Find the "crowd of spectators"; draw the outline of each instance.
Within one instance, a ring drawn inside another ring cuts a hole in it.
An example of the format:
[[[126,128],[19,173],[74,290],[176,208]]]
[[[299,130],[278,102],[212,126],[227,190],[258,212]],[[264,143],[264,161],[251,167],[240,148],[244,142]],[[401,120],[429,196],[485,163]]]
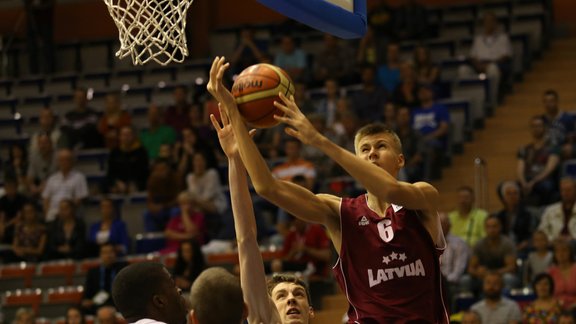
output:
[[[69,258],[99,257],[102,265],[87,274],[84,299],[80,307],[67,311],[67,322],[84,313],[93,313],[99,318],[115,313],[107,292],[115,274],[125,264],[116,259],[132,252],[133,237],[110,196],[146,192],[146,210],[142,216],[145,232],[164,232],[167,246],[160,253],[176,253],[175,283],[185,291],[206,265],[204,247],[212,242],[233,239],[230,211],[221,164],[223,157],[208,119],[216,104],[208,98],[191,94],[187,85],[175,86],[172,104],[164,107],[152,102],[148,107],[146,124],[136,124],[124,109],[120,92],[107,93],[105,107],[92,107],[86,88],[75,89],[71,109],[57,117],[48,106],[39,112],[39,128],[27,145],[13,144],[3,166],[4,194],[0,199],[0,240],[9,248],[2,251],[2,263],[25,261],[32,262]],[[517,175],[495,187],[502,201],[502,210],[489,212],[475,206],[473,189],[465,185],[458,190],[457,208],[441,217],[447,245],[442,257],[442,269],[452,310],[457,310],[456,299],[464,291],[483,298],[462,316],[487,322],[565,317],[576,309],[576,268],[574,246],[576,239],[576,182],[570,178],[561,178],[560,164],[576,155],[574,146],[576,115],[559,109],[559,94],[550,89],[543,94],[543,114],[529,118],[532,137],[519,149]],[[367,122],[382,122],[397,132],[402,142],[406,163],[400,178],[409,181],[440,179],[449,144],[450,115],[445,105],[437,101],[441,69],[425,45],[415,46],[409,57],[400,55],[400,41],[422,41],[430,36],[426,8],[411,0],[396,9],[379,0],[368,16],[369,30],[356,49],[327,34],[317,52],[306,53],[292,34],[281,36],[275,53],[271,41],[256,38],[253,28],[245,25],[240,31],[232,62],[230,79],[252,63],[272,63],[285,69],[297,84],[296,101],[319,131],[340,145],[353,151],[354,131]],[[263,202],[256,203],[260,239],[283,251],[282,258],[272,261],[268,271],[297,271],[327,279],[332,256],[324,229],[295,219]],[[288,137],[279,128],[259,130],[253,139],[272,165],[275,177],[293,181],[313,191],[344,191],[327,180],[344,175],[343,171],[318,151]],[[494,14],[486,13],[475,37],[467,63],[458,68],[459,78],[484,77],[490,80],[488,104],[498,104],[511,79],[510,60],[513,55],[508,35],[501,29]],[[89,185],[86,175],[75,168],[75,153],[82,149],[108,149],[105,175],[96,186]],[[524,286],[532,286],[537,299],[521,310],[515,302],[502,296]],[[100,196],[99,221],[86,225],[82,207],[89,196]],[[352,85],[357,88],[346,96],[343,87]],[[318,99],[310,95],[309,87],[322,95]],[[24,309],[18,317],[28,316]]]

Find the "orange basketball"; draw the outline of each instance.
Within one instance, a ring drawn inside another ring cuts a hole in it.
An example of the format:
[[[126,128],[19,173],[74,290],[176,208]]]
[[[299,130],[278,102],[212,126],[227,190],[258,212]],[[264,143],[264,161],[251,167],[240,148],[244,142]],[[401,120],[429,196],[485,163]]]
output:
[[[283,93],[287,96],[293,95],[295,90],[294,85],[287,73],[279,67],[268,64],[257,64],[247,68],[240,73],[236,79],[232,87],[232,94],[234,95],[239,110],[244,119],[250,126],[258,128],[267,128],[279,124],[273,117],[275,115],[283,116],[283,112],[274,106],[273,101],[282,102],[278,95],[279,91]]]

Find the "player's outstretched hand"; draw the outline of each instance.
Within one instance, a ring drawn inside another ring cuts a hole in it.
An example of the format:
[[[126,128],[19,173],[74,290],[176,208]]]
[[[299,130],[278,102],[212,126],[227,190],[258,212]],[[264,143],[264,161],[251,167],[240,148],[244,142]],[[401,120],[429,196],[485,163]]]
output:
[[[225,57],[220,57],[216,56],[214,60],[211,67],[210,72],[210,77],[209,81],[207,85],[207,89],[217,101],[223,105],[225,110],[229,111],[232,109],[236,109],[236,105],[235,100],[233,96],[229,90],[225,87],[222,80],[225,72],[229,67],[229,63],[225,63]]]
[[[320,139],[321,135],[314,127],[306,117],[300,110],[296,104],[292,95],[288,98],[283,93],[279,93],[279,96],[282,101],[282,103],[275,101],[274,105],[284,112],[284,116],[275,115],[274,118],[279,121],[289,126],[285,130],[286,133],[296,138],[305,144],[314,145]]]
[[[210,115],[210,119],[215,130],[216,130],[220,144],[226,156],[230,159],[234,158],[238,156],[238,147],[233,130],[228,117],[221,104],[219,102],[218,106],[222,122],[222,126],[217,120],[213,114]],[[253,129],[248,133],[253,136],[257,130]]]

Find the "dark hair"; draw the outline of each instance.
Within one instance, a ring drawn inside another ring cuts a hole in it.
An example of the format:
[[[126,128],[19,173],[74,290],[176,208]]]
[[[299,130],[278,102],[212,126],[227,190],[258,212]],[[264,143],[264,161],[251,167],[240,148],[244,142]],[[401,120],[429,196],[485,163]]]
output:
[[[559,97],[559,96],[558,92],[552,89],[551,89],[544,91],[544,96],[552,96],[556,99],[560,98]]]
[[[465,185],[461,186],[457,189],[458,192],[465,191],[469,193],[473,196],[474,194],[474,189],[472,187]]]
[[[173,271],[174,276],[180,276],[184,274],[188,269],[188,274],[187,278],[190,282],[194,282],[199,275],[206,267],[206,262],[203,254],[201,250],[200,245],[196,240],[188,240],[180,243],[180,245],[177,252],[177,256]],[[192,261],[189,263],[183,259],[182,252],[182,246],[185,244],[190,244],[192,248]]]
[[[492,214],[485,218],[484,224],[485,223],[489,222],[488,221],[493,219],[497,221],[500,226],[502,226],[502,222],[499,217],[495,214]]]
[[[122,269],[115,278],[112,288],[112,294],[113,300],[119,311],[128,322],[132,322],[150,315],[148,308],[154,295],[160,293],[163,285],[167,277],[165,273],[165,268],[163,264],[154,262],[141,262],[132,264]]]
[[[66,309],[65,321],[64,322],[65,324],[69,324],[68,319],[68,312],[71,310],[75,310],[79,312],[81,317],[81,324],[85,324],[86,322],[85,315],[83,309],[78,305],[72,305]]]
[[[274,274],[267,282],[267,286],[268,294],[271,295],[273,290],[278,284],[283,283],[292,283],[301,286],[305,290],[309,304],[311,306],[311,298],[309,290],[305,282],[294,274],[283,273],[279,274]]]
[[[554,280],[550,274],[543,272],[545,273],[540,273],[536,275],[534,279],[532,281],[532,286],[534,289],[535,291],[535,287],[540,281],[544,280],[546,280],[548,281],[550,286],[549,290],[549,294],[553,296],[555,288],[554,284]]]
[[[199,322],[203,324],[239,323],[243,320],[244,306],[244,302],[240,280],[223,268],[219,267],[211,267],[202,272],[192,286],[190,296],[190,305]]]

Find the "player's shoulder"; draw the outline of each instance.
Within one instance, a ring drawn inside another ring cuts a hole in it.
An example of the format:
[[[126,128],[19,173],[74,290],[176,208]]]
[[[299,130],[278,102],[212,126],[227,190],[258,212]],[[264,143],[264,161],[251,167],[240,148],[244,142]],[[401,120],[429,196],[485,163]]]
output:
[[[422,182],[418,182],[412,183],[412,185],[422,191],[426,196],[431,195],[433,196],[427,198],[436,198],[439,194],[438,190],[431,184],[430,183],[421,181]]]

